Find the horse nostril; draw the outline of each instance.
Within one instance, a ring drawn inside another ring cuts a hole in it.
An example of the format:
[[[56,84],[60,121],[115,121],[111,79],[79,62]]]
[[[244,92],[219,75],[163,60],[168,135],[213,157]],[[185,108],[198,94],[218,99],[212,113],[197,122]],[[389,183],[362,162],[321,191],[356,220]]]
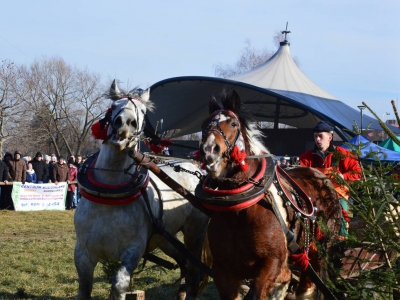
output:
[[[115,119],[114,124],[115,126],[120,127],[122,124],[122,120],[120,116],[119,116]]]
[[[215,144],[213,151],[215,154],[219,154],[220,152],[220,146],[217,144]]]

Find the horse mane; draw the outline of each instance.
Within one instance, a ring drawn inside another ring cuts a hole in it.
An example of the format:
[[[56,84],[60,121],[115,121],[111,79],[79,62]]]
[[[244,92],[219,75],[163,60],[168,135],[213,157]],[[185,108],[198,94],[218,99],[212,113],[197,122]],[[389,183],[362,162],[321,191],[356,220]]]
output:
[[[114,80],[108,92],[104,93],[105,97],[114,101],[120,100],[124,98],[133,99],[139,99],[143,104],[146,108],[148,110],[152,112],[153,112],[155,107],[154,103],[150,100],[150,89],[144,90],[140,88],[137,86],[131,90],[129,91],[123,90],[125,89],[120,89],[117,85],[116,80]]]
[[[261,139],[264,137],[263,133],[259,130],[255,122],[253,122],[248,124],[248,129],[245,125],[245,131],[250,145],[250,149],[251,151],[255,155],[265,154],[269,154],[270,153],[268,149],[266,148]]]

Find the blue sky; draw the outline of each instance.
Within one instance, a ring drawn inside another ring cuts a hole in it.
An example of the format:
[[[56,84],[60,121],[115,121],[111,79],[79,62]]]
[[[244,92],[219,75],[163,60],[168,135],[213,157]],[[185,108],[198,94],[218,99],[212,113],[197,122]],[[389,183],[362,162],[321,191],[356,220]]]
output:
[[[283,1],[223,1],[217,0],[189,1],[161,0],[147,1],[121,0],[109,1],[81,1],[20,0],[2,2],[2,15],[0,19],[0,59],[8,59],[17,63],[29,64],[44,57],[60,57],[70,64],[100,74],[105,80],[117,78],[129,87],[138,85],[145,88],[161,80],[172,77],[189,75],[214,76],[214,66],[219,63],[234,64],[245,46],[245,42],[248,38],[255,48],[276,50],[272,37],[289,22],[291,54],[299,59],[301,70],[317,84],[338,99],[355,108],[364,101],[381,117],[387,112],[394,116],[390,101],[399,99],[400,77],[400,1],[392,0],[371,1],[365,0],[339,1]]]

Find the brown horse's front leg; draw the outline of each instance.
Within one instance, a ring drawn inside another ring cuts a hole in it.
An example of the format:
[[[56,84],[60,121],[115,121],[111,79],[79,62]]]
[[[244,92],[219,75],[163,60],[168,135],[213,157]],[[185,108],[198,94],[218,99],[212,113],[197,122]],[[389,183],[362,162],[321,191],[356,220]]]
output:
[[[259,274],[258,274],[253,281],[252,286],[249,292],[243,300],[267,300],[265,299],[281,300],[285,298],[288,284],[289,284],[291,271],[287,268],[282,266],[282,263],[280,259],[275,259],[269,258],[261,269]]]
[[[240,300],[241,298],[239,295],[239,288],[241,283],[240,279],[234,277],[234,275],[229,272],[224,271],[224,269],[219,267],[214,262],[213,269],[213,274],[214,282],[216,286],[221,300]]]

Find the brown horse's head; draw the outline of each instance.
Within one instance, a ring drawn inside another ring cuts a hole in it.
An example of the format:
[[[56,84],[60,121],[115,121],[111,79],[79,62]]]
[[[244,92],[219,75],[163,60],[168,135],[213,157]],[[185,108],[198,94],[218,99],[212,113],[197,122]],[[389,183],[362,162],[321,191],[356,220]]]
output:
[[[251,154],[267,153],[268,151],[257,138],[262,135],[246,118],[242,116],[240,111],[241,101],[237,92],[233,91],[229,96],[224,93],[221,98],[222,108],[214,97],[209,103],[209,107],[210,117],[203,122],[202,129],[202,139],[200,147],[200,153],[206,165],[206,170],[211,178],[230,177],[235,173],[245,170],[240,166],[246,163],[241,157]]]

